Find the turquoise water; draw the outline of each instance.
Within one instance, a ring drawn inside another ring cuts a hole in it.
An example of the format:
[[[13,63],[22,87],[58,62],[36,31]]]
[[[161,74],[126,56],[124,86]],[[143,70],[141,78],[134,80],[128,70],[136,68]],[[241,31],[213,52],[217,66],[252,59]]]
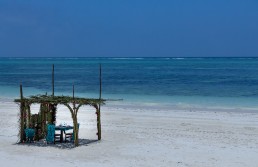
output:
[[[71,95],[73,83],[75,87],[76,94],[80,96],[97,97],[99,88],[98,82],[99,63],[102,63],[103,75],[103,98],[121,98],[125,101],[137,102],[177,104],[187,105],[192,104],[197,105],[250,107],[251,108],[258,107],[258,58],[0,58],[0,97],[19,97],[19,84],[22,83],[24,87],[24,91],[25,95],[35,94],[48,92],[51,93],[51,76],[52,64],[55,64],[55,91],[59,94]]]

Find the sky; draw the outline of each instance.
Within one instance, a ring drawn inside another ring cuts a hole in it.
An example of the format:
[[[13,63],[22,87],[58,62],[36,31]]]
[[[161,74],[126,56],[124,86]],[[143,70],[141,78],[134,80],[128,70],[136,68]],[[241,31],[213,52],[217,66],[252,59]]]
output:
[[[258,57],[258,0],[137,0],[78,0],[74,1],[70,0],[0,0],[0,57],[115,57],[214,57],[218,56],[235,57]]]

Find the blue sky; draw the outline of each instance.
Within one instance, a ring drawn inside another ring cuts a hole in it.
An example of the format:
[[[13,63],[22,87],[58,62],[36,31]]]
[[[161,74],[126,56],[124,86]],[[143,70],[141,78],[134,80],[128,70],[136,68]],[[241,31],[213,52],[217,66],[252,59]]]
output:
[[[196,57],[203,56],[258,56],[258,0],[218,0],[214,1],[208,0],[97,0],[78,0],[74,1],[68,0],[0,0],[0,57],[51,57],[55,56],[62,57],[102,57],[106,56],[119,57],[179,57],[192,56]]]

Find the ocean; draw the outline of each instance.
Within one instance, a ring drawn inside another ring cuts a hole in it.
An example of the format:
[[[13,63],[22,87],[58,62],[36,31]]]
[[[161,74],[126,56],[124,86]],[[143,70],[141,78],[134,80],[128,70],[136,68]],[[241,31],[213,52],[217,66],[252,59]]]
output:
[[[123,99],[124,102],[133,102],[155,104],[167,104],[191,106],[219,106],[235,108],[258,108],[258,58],[170,58],[114,58],[110,57],[108,58],[0,58],[0,98],[8,97],[10,98],[19,97],[19,84],[22,83],[25,96],[36,94],[51,94],[51,80],[52,64],[55,64],[55,88],[56,94],[63,95],[72,95],[72,85],[75,85],[75,94],[79,96],[88,97],[98,97],[99,89],[99,64],[102,65],[103,98],[114,99]]]

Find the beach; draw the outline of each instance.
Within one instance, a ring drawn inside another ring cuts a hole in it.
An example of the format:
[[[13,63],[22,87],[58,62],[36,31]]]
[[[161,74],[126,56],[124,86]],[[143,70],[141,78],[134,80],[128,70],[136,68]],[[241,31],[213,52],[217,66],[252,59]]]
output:
[[[54,147],[50,145],[45,147],[23,144],[16,144],[18,137],[17,115],[19,111],[19,106],[10,99],[0,101],[0,163],[4,166],[8,167],[17,166],[85,166],[153,166],[168,166],[213,167],[217,166],[238,167],[246,166],[251,167],[257,166],[258,160],[258,113],[253,110],[231,109],[212,109],[212,110],[197,108],[173,108],[157,104],[153,105],[148,104],[136,105],[128,104],[124,102],[110,102],[106,105],[102,107],[102,141],[96,141],[96,116],[93,109],[87,107],[83,107],[78,114],[78,120],[80,123],[80,129],[79,133],[80,139],[86,139],[90,141],[88,144],[84,144],[76,148],[71,149]],[[63,121],[69,124],[72,122],[69,111],[63,106],[59,106],[57,113],[57,122]],[[31,108],[37,112],[37,107],[36,105]]]

